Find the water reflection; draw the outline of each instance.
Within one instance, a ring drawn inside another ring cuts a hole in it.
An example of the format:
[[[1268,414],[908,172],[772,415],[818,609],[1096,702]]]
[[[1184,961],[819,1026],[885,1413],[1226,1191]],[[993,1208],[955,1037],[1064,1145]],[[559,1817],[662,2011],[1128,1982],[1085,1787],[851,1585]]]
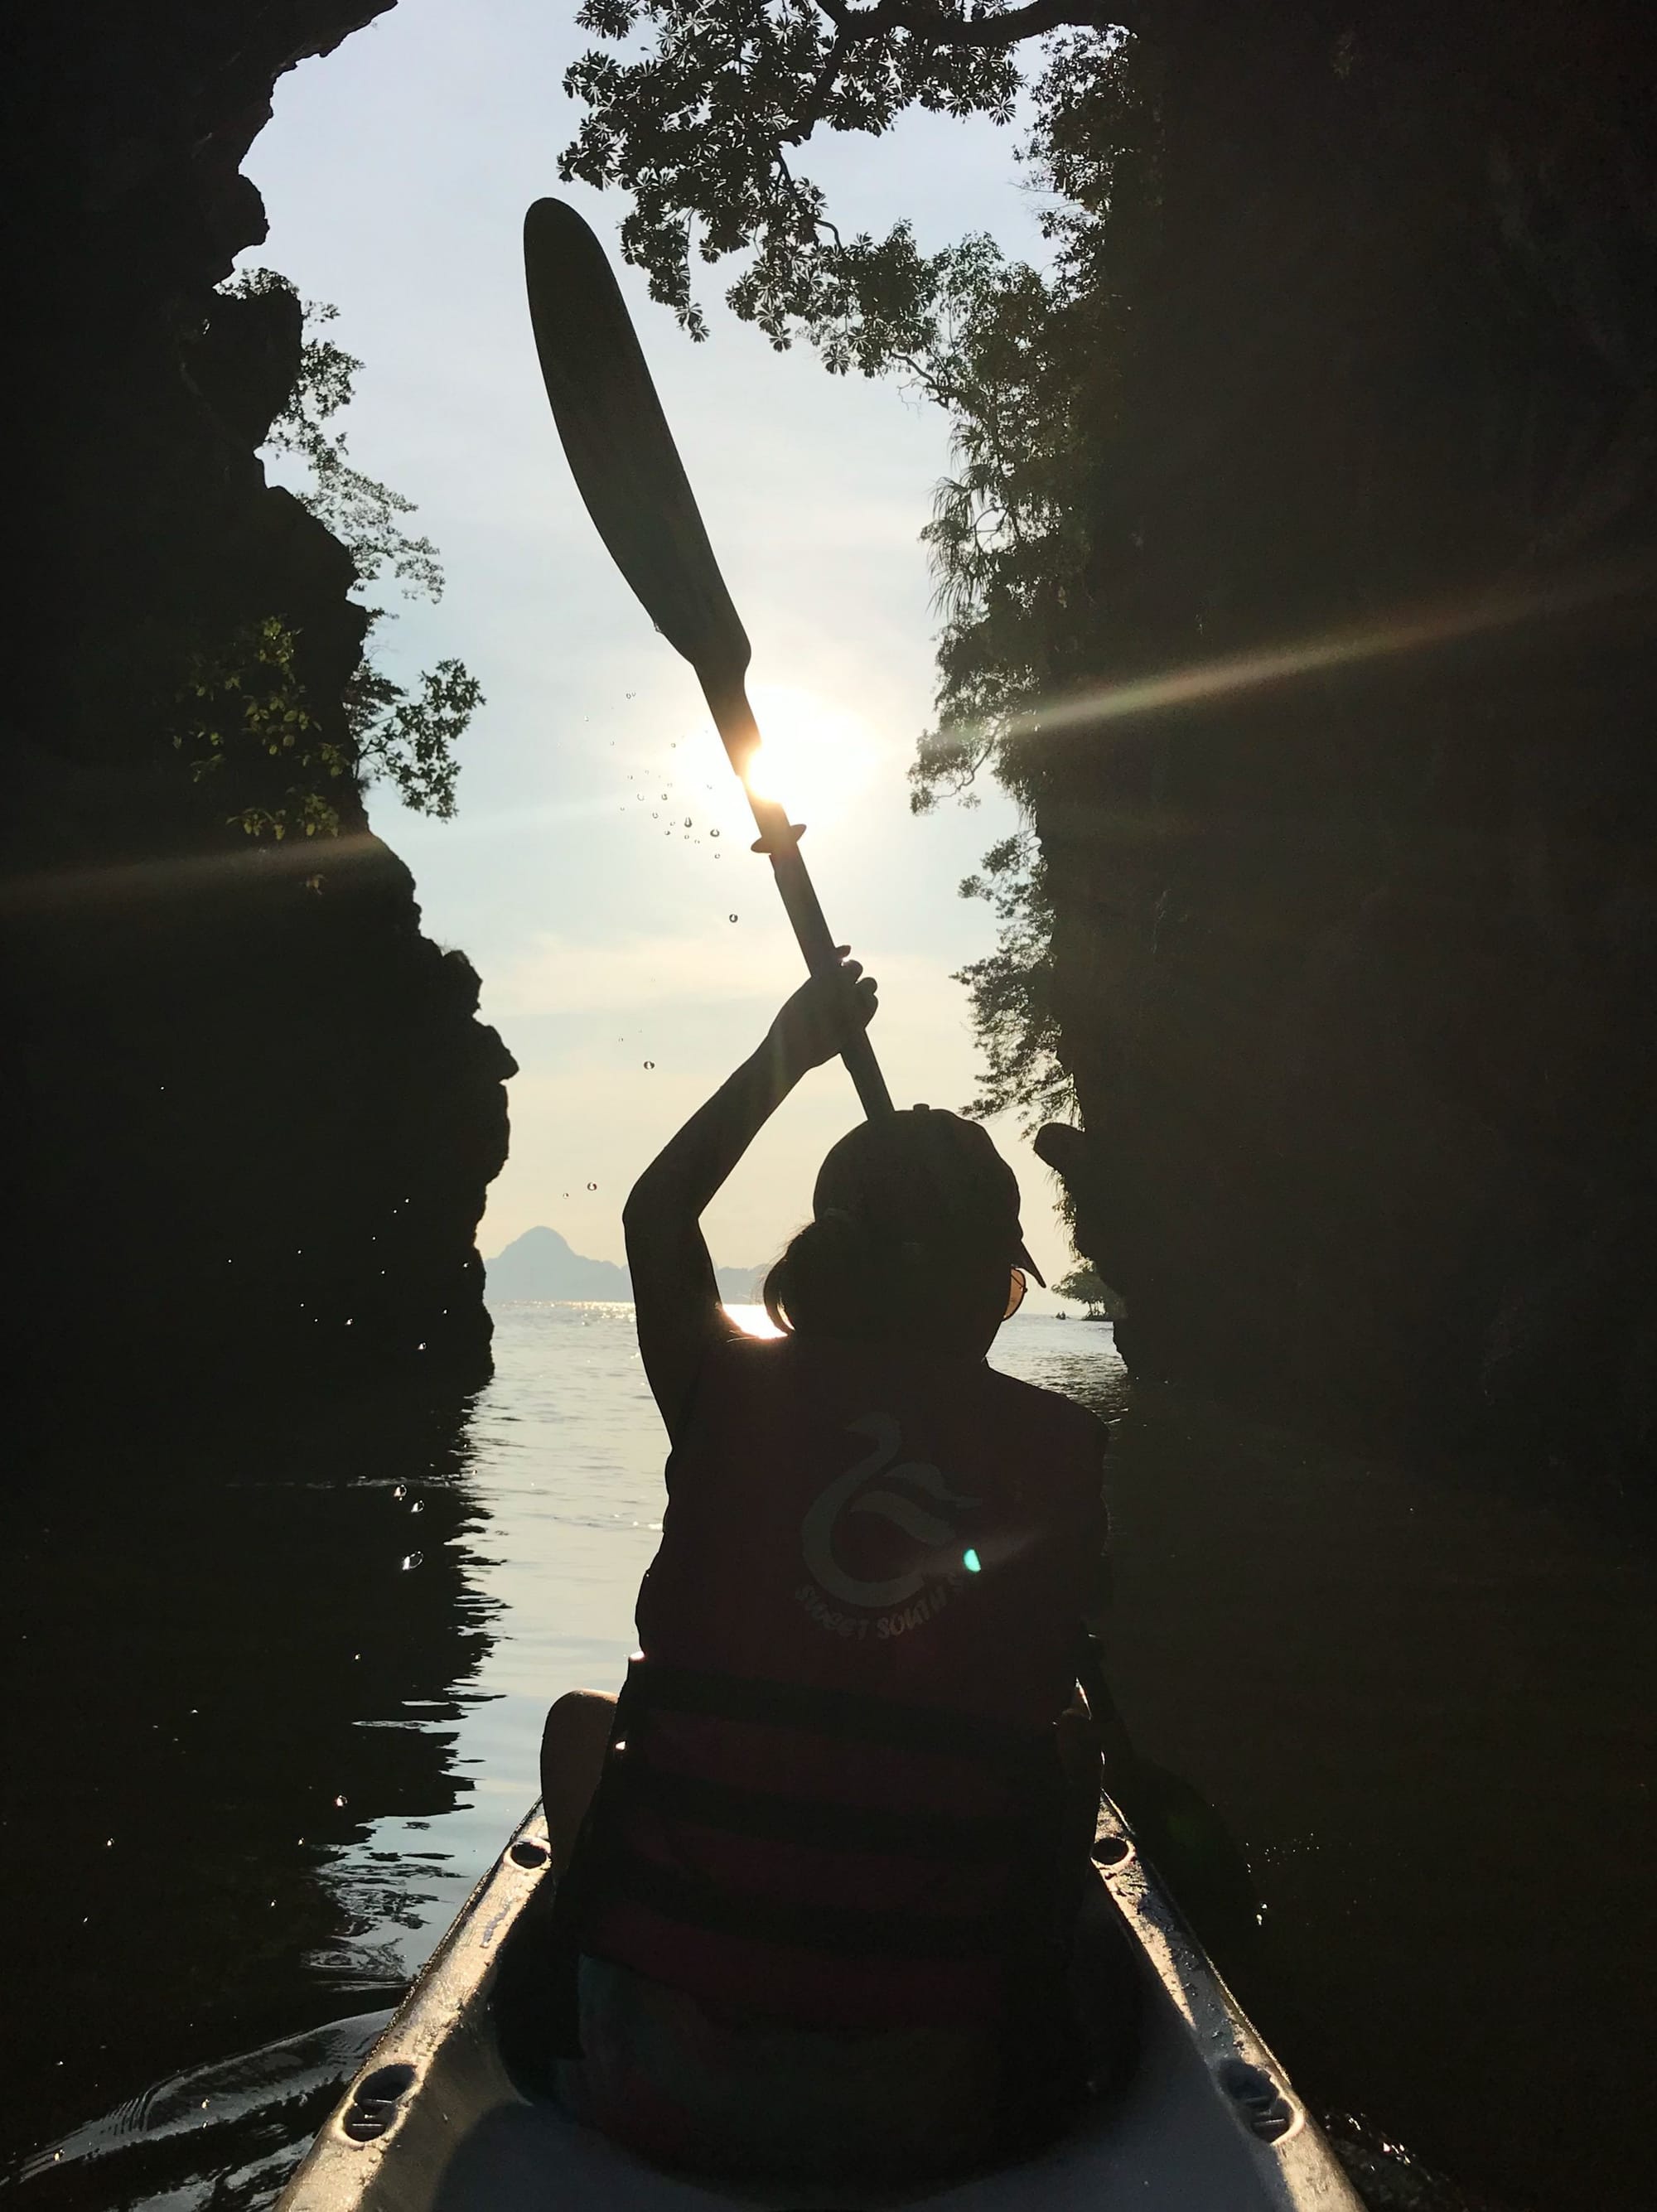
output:
[[[121,2206],[125,2212],[249,2212],[270,2202],[291,2172],[300,2148],[317,2128],[391,2016],[385,2010],[344,2018],[237,2057],[167,2078],[23,2161],[21,2178],[43,2203]]]
[[[33,1440],[11,1492],[6,1574],[6,1803],[0,1865],[6,1895],[27,1900],[27,1940],[8,1947],[0,2152],[14,2155],[176,2073],[395,2001],[406,1972],[398,1929],[421,1923],[453,1885],[439,1838],[417,1826],[452,1813],[470,1784],[453,1770],[452,1748],[484,1649],[489,1607],[468,1582],[468,1547],[483,1513],[465,1473],[462,1397],[410,1403],[403,1393],[288,1416],[261,1403],[157,1436],[107,1419],[65,1418]],[[371,1826],[389,1817],[408,1825],[409,1850],[367,1848]],[[104,2202],[90,2180],[90,2194],[53,2191],[54,2201]]]

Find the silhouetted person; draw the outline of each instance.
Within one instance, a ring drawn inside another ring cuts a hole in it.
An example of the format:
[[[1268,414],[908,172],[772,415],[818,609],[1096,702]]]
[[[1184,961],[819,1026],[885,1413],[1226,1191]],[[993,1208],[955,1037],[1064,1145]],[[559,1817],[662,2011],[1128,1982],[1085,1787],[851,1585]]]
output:
[[[1064,1978],[1099,1781],[1082,1708],[1065,1715],[1105,1540],[1102,1425],[1070,1401],[992,1371],[985,1353],[1025,1289],[1017,1182],[981,1127],[922,1106],[858,1127],[830,1149],[816,1180],[813,1212],[764,1285],[779,1339],[747,1336],[724,1314],[698,1219],[782,1098],[875,1012],[875,987],[850,960],[793,994],[761,1047],[673,1139],[634,1188],[624,1218],[643,1364],[671,1438],[663,1540],[637,1602],[640,1647],[619,1700],[578,1692],[549,1715],[542,1768],[579,2014],[580,2063],[565,2069],[567,2100],[608,2132],[660,2159],[822,2180],[939,2172],[1013,2150],[1061,2119],[1081,2081]]]

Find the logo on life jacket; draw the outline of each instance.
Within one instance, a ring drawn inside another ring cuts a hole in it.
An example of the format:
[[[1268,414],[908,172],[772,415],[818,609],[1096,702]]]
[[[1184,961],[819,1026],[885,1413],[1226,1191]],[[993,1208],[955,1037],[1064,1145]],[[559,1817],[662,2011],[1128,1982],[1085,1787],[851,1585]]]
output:
[[[957,1532],[938,1508],[970,1508],[981,1501],[956,1494],[937,1466],[914,1461],[895,1462],[902,1447],[899,1425],[890,1415],[875,1411],[848,1425],[851,1433],[869,1438],[872,1450],[826,1486],[806,1512],[800,1531],[804,1564],[820,1588],[845,1604],[873,1611],[904,1604],[941,1575],[959,1573],[962,1560]],[[901,1548],[910,1564],[883,1580],[860,1578],[845,1572],[836,1556],[834,1539],[841,1517],[853,1514],[878,1516],[913,1540]],[[927,1547],[926,1556],[914,1559],[913,1544]]]

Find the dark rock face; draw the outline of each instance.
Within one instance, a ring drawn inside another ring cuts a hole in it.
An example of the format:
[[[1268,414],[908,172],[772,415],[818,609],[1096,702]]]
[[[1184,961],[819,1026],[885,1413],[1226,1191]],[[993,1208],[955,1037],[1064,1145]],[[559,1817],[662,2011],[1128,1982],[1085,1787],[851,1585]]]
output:
[[[1563,1458],[1626,1486],[1642,1479],[1657,1424],[1657,222],[1654,24],[1648,10],[1529,3],[1517,8],[1186,6],[1149,19],[1144,41],[1166,131],[1156,231],[1118,421],[1101,436],[1093,500],[1101,684],[1357,635],[1361,651],[1296,656],[1273,674],[1035,738],[1026,756],[1056,911],[1057,998],[1088,1132],[1066,1158],[1083,1251],[1129,1302],[1118,1339],[1137,1371],[1223,1395]]]
[[[349,556],[300,505],[265,482],[254,451],[294,381],[301,334],[291,300],[215,298],[235,253],[265,233],[258,193],[238,169],[282,70],[382,13],[385,0],[232,0],[209,10],[171,0],[143,9],[85,4],[33,10],[11,31],[4,139],[17,262],[9,287],[20,398],[10,428],[33,480],[13,521],[18,651],[4,705],[5,803],[0,809],[1,1026],[8,1049],[0,1103],[6,1250],[0,1340],[20,1376],[82,1364],[117,1389],[173,1393],[267,1373],[289,1379],[407,1363],[477,1380],[487,1375],[489,1329],[473,1236],[487,1184],[505,1156],[507,1051],[475,1018],[478,982],[465,957],[423,939],[409,872],[371,832],[349,775],[336,782],[342,836],[256,843],[225,817],[279,790],[286,768],[235,765],[193,782],[175,742],[193,658],[273,617],[297,639],[294,672],[323,737],[343,740],[342,696],[362,640]]]

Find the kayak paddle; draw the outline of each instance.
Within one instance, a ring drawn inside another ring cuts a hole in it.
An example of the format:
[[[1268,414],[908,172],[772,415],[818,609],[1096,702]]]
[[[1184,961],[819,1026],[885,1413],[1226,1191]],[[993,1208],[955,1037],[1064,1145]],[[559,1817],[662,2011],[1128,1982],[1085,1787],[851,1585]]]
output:
[[[613,271],[597,237],[575,210],[555,198],[533,204],[525,222],[525,256],[530,307],[541,368],[558,431],[580,492],[603,541],[656,627],[695,669],[732,767],[743,780],[760,835],[753,848],[768,856],[786,910],[810,969],[818,974],[836,964],[837,950],[798,847],[804,825],[792,824],[783,806],[754,791],[746,774],[762,739],[744,688],[750,645],[726,589]],[[859,1030],[841,1054],[865,1112],[871,1119],[893,1109],[868,1033]]]

